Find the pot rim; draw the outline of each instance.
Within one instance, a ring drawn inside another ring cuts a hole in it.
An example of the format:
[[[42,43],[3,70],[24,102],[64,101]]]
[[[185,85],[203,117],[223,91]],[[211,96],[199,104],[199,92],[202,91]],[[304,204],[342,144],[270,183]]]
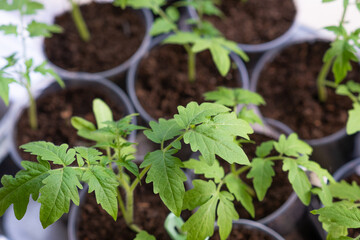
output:
[[[286,42],[292,37],[296,34],[297,31],[301,28],[301,24],[299,22],[299,18],[300,14],[298,13],[299,11],[296,1],[292,0],[293,4],[294,2],[296,12],[292,23],[291,25],[283,34],[276,38],[270,41],[258,44],[251,44],[237,43],[238,46],[244,51],[248,53],[259,53],[268,51],[272,49],[280,46]],[[197,19],[198,17],[195,8],[191,7],[187,7],[190,18]]]
[[[137,75],[138,67],[142,58],[136,61],[130,68],[128,72],[126,77],[127,89],[130,99],[134,105],[135,109],[139,112],[140,115],[146,122],[155,121],[155,120],[142,106],[136,94],[135,89],[135,83],[137,79]],[[231,53],[230,56],[231,58],[237,66],[239,74],[237,81],[238,82],[242,83],[242,89],[249,89],[249,77],[245,65],[241,59],[235,54]],[[154,38],[151,43],[147,53],[151,51],[154,47],[160,44],[164,39],[171,34],[165,34]]]
[[[142,16],[144,21],[145,29],[146,27],[144,37],[139,47],[135,53],[128,59],[124,62],[117,66],[107,70],[93,73],[80,71],[70,71],[56,65],[48,59],[45,50],[45,46],[44,41],[42,45],[42,50],[43,54],[47,61],[48,66],[55,70],[62,78],[73,79],[78,79],[78,78],[90,80],[96,78],[110,78],[118,75],[128,70],[137,60],[141,58],[149,47],[151,40],[150,30],[151,30],[153,22],[153,16],[149,9],[136,9],[133,11],[138,11]]]
[[[263,224],[263,223],[251,220],[245,219],[240,219],[235,222],[232,223],[235,224],[236,224],[248,226],[251,228],[254,228],[266,233],[278,240],[285,240],[280,234],[276,232],[272,229]]]
[[[329,41],[329,39],[324,37],[318,36],[314,36],[316,37],[311,37],[303,39],[295,39],[290,41],[285,44],[270,51],[265,53],[259,60],[256,65],[253,71],[250,81],[250,90],[257,93],[257,86],[259,79],[260,75],[266,64],[270,62],[277,56],[281,53],[281,51],[290,46],[306,42],[312,43],[318,41]],[[327,136],[317,139],[302,139],[306,142],[312,146],[319,146],[326,145],[339,139],[343,138],[347,135],[345,127],[336,132]],[[267,118],[269,122],[269,120],[290,130],[293,132],[296,132],[284,123],[278,120]],[[263,115],[262,115],[260,109],[258,112],[261,118],[264,119]]]
[[[19,102],[14,108],[11,125],[9,128],[9,152],[11,158],[20,169],[24,169],[21,164],[22,159],[18,151],[16,141],[17,123],[23,111],[29,106],[29,102]],[[135,113],[134,109],[130,101],[122,89],[110,81],[102,78],[96,78],[92,79],[63,79],[66,86],[66,82],[70,82],[74,81],[79,83],[85,87],[86,87],[86,83],[90,83],[97,84],[101,85],[111,91],[123,102],[124,108],[126,112],[124,115]],[[52,86],[56,86],[57,82],[54,81],[41,91],[36,92],[35,98],[38,99],[46,90]],[[135,141],[136,131],[133,131],[129,137],[129,141],[133,142]],[[132,118],[132,124],[137,124],[136,118]]]
[[[336,181],[339,181],[345,178],[355,172],[357,173],[359,172],[360,174],[360,157],[358,157],[347,163],[341,167],[335,172],[333,176]]]

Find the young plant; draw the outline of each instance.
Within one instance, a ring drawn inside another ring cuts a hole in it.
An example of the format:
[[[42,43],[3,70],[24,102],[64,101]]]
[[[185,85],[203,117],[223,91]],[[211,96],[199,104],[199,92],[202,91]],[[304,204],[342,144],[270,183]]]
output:
[[[16,0],[10,1],[4,0],[0,0],[0,10],[9,11],[15,11],[19,13],[20,19],[20,25],[18,26],[12,24],[4,25],[0,25],[0,29],[4,34],[17,36],[20,40],[21,44],[21,53],[16,53],[16,52],[5,58],[6,64],[0,68],[0,96],[7,105],[9,102],[9,85],[12,83],[16,83],[24,87],[28,94],[30,103],[29,114],[29,123],[32,129],[37,129],[37,124],[36,103],[31,91],[31,75],[33,72],[53,76],[62,87],[64,87],[64,83],[56,73],[52,69],[46,68],[46,61],[37,66],[34,66],[33,59],[27,57],[27,47],[26,43],[27,37],[50,37],[54,33],[61,32],[61,28],[56,25],[49,25],[32,20],[29,24],[25,25],[25,16],[34,15],[38,10],[43,9],[43,4],[29,0]]]
[[[352,70],[351,61],[358,62],[360,61],[356,55],[356,47],[360,46],[359,40],[360,28],[359,28],[352,32],[347,31],[344,26],[346,22],[345,19],[347,11],[350,5],[348,0],[343,0],[343,10],[341,18],[338,26],[330,26],[325,28],[332,32],[336,35],[336,39],[331,43],[331,47],[327,50],[323,58],[324,63],[320,71],[317,79],[318,97],[321,102],[325,102],[327,98],[327,93],[326,87],[330,87],[335,88],[344,80],[348,72]],[[335,77],[335,81],[333,82],[326,79],[330,69],[331,69]],[[360,11],[360,3],[357,2],[356,5]],[[323,0],[323,2],[331,2],[335,0]]]
[[[216,66],[222,76],[226,75],[230,69],[231,65],[230,53],[233,52],[240,56],[247,61],[248,59],[247,55],[238,47],[236,43],[228,40],[218,34],[213,34],[219,32],[202,19],[199,19],[192,32],[187,32],[180,29],[177,25],[180,15],[177,7],[185,5],[192,4],[192,1],[181,1],[173,5],[168,7],[164,10],[161,8],[165,6],[166,0],[160,0],[147,1],[141,0],[135,0],[127,3],[134,8],[144,7],[152,10],[154,14],[160,16],[154,22],[151,34],[154,36],[161,34],[168,34],[174,32],[166,38],[163,43],[182,45],[186,51],[188,56],[188,77],[190,82],[194,82],[196,79],[196,54],[205,50],[209,50]],[[118,4],[124,1],[118,0]]]
[[[322,201],[324,207],[311,211],[315,215],[319,215],[319,221],[323,223],[323,228],[328,232],[326,240],[341,240],[360,239],[360,235],[355,238],[348,237],[348,230],[352,228],[360,228],[360,211],[359,207],[360,195],[360,188],[356,182],[353,182],[350,184],[343,180],[340,182],[331,182],[328,187],[329,189],[329,194],[330,198]],[[336,201],[332,200],[336,197]]]
[[[103,101],[96,99],[93,104],[94,112],[97,123],[97,127],[87,120],[77,117],[72,118],[72,123],[78,130],[79,135],[96,142],[95,147],[77,147],[71,148],[66,144],[56,146],[48,141],[33,142],[20,146],[26,151],[37,156],[38,162],[22,161],[24,169],[17,173],[15,177],[5,175],[2,179],[3,186],[0,190],[0,215],[13,203],[16,217],[20,219],[24,216],[30,196],[41,204],[40,213],[40,220],[44,228],[55,222],[65,213],[69,212],[70,200],[79,206],[79,196],[78,189],[82,189],[81,181],[88,184],[89,192],[94,192],[97,202],[116,220],[119,208],[122,213],[128,227],[136,232],[140,232],[139,227],[133,223],[133,192],[148,169],[139,172],[137,165],[133,162],[135,150],[130,142],[124,139],[134,130],[141,128],[130,123],[133,116],[129,115],[118,121],[113,121],[111,110]],[[126,170],[135,176],[135,179],[131,182]],[[125,198],[121,195],[118,186],[125,191]],[[57,164],[59,168],[51,168],[50,163]],[[106,154],[102,153],[99,149],[104,150]]]

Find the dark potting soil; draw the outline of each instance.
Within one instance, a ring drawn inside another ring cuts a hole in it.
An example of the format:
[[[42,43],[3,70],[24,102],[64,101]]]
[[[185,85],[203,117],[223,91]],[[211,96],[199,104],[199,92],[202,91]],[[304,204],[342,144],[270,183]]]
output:
[[[98,89],[87,87],[75,87],[73,88],[67,88],[53,94],[46,94],[37,100],[38,125],[39,125],[38,129],[35,131],[30,128],[28,121],[28,115],[27,110],[23,111],[17,124],[17,130],[16,141],[18,146],[33,141],[49,141],[57,145],[67,143],[70,147],[77,146],[89,146],[95,143],[91,142],[78,136],[76,129],[71,126],[71,117],[76,116],[82,117],[95,124],[95,118],[93,114],[92,105],[93,99],[98,98],[102,99],[109,105],[113,112],[114,119],[120,119],[124,114],[125,109],[118,103],[111,100],[105,93]],[[20,155],[23,159],[36,161],[36,157],[20,150]]]
[[[235,228],[233,227],[232,231],[228,238],[228,239],[237,240],[275,240],[274,238],[263,232],[254,228],[243,227],[239,227]],[[220,240],[220,237],[218,231],[215,231],[215,233],[211,240]]]
[[[296,9],[293,0],[285,0],[281,1],[277,0],[251,0],[247,1],[231,0],[221,1],[220,8],[224,15],[223,17],[210,16],[205,18],[214,24],[214,26],[222,32],[226,38],[239,43],[250,44],[259,44],[273,40],[285,33],[291,26],[294,20],[296,13]]]
[[[89,30],[91,37],[90,41],[86,43],[80,38],[70,12],[66,12],[55,19],[55,23],[61,26],[64,31],[60,34],[54,34],[53,37],[45,39],[45,51],[48,58],[51,62],[60,67],[70,71],[97,72],[108,70],[121,64],[131,57],[137,50],[141,44],[145,34],[145,28],[143,20],[138,12],[130,9],[123,10],[119,7],[115,7],[110,3],[98,3],[92,2],[92,3],[80,6],[81,11]]]
[[[319,41],[314,43],[304,43],[294,45],[285,49],[269,63],[265,67],[261,73],[258,81],[257,90],[265,99],[266,105],[260,107],[262,114],[266,117],[282,121],[295,131],[303,139],[316,139],[324,137],[336,132],[344,127],[347,120],[347,111],[351,108],[352,104],[348,97],[341,96],[337,95],[333,89],[327,88],[328,98],[325,103],[321,103],[318,98],[316,79],[322,66],[322,59],[325,52],[329,47],[328,43]],[[360,78],[359,71],[359,67],[353,64],[353,71],[349,73],[347,79],[351,79],[359,82]],[[332,73],[330,73],[328,79],[333,79]]]
[[[134,239],[136,235],[134,232],[128,229],[120,211],[116,223],[112,217],[105,212],[96,202],[94,195],[92,194],[86,198],[86,202],[81,207],[80,214],[81,212],[79,227],[77,236],[79,240],[125,240]],[[134,195],[135,202],[134,205],[134,213],[135,223],[143,229],[154,236],[158,239],[165,240],[170,239],[167,234],[163,226],[165,220],[169,212],[165,205],[162,202],[158,195],[155,195],[152,190],[152,184],[143,184],[137,188]]]
[[[165,118],[171,118],[177,111],[177,106],[182,105],[184,106],[191,101],[195,101],[199,103],[204,102],[203,93],[215,90],[217,86],[235,87],[239,86],[237,81],[238,73],[233,68],[226,77],[222,77],[215,66],[209,52],[204,52],[197,54],[196,65],[196,79],[194,83],[189,82],[188,78],[187,57],[186,53],[182,46],[172,45],[162,45],[151,50],[147,56],[140,63],[135,89],[140,102],[145,110],[155,119],[162,117]]]

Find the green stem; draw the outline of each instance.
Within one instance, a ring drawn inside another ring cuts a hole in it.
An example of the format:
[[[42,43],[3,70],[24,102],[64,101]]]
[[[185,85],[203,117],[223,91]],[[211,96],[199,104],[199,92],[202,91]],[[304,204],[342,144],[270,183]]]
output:
[[[232,173],[236,175],[236,167],[234,163],[230,165],[231,170],[231,174]]]
[[[190,82],[192,83],[195,81],[196,77],[196,53],[195,53],[191,50],[191,46],[189,44],[185,44],[183,45],[188,55],[188,77]],[[168,17],[164,11],[160,8],[159,8],[157,12],[158,12],[159,16],[175,26],[177,27],[174,29],[173,29],[175,33],[181,32],[180,31],[178,28],[176,23],[169,18]]]
[[[183,133],[182,135],[181,135],[170,143],[165,149],[162,149],[163,152],[165,152],[169,150],[172,146],[172,145],[174,142],[182,140],[182,139],[184,135]]]
[[[195,82],[196,78],[196,53],[193,52],[190,47],[190,49],[191,50],[187,51],[188,57],[188,77],[190,82],[193,83]]]
[[[318,97],[320,102],[325,102],[327,98],[326,85],[326,77],[328,74],[330,70],[334,58],[330,59],[326,62],[323,65],[317,78]]]
[[[36,102],[32,94],[29,86],[26,87],[26,88],[29,98],[30,104],[28,114],[30,127],[34,130],[36,130],[38,127],[37,115],[37,111]]]
[[[90,34],[85,22],[82,15],[78,5],[73,1],[75,0],[70,0],[72,7],[72,17],[73,19],[79,34],[81,38],[84,42],[88,42],[90,39]]]
[[[130,187],[130,191],[134,191],[136,187],[140,182],[142,178],[143,178],[150,168],[152,166],[148,166],[144,168],[139,175],[139,178],[136,178],[133,183],[132,183]]]
[[[244,166],[240,168],[235,172],[236,177],[237,176],[241,174],[251,168],[249,167],[251,166]]]

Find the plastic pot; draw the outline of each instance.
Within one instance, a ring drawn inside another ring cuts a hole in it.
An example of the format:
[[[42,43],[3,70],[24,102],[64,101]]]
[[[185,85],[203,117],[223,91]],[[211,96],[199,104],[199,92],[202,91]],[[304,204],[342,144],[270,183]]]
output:
[[[127,74],[127,91],[132,102],[136,110],[140,115],[147,123],[154,120],[150,113],[146,112],[146,111],[142,106],[136,94],[135,87],[136,84],[138,67],[141,59],[137,60],[130,68]],[[235,63],[237,67],[239,72],[237,81],[241,84],[242,88],[248,89],[249,85],[249,79],[248,74],[246,68],[244,64],[238,56],[231,54],[231,60]],[[153,48],[161,43],[168,35],[162,35],[152,40],[150,47],[148,51],[149,51]]]
[[[130,66],[132,66],[136,61],[142,57],[148,48],[151,40],[150,31],[152,27],[153,19],[152,13],[147,9],[143,9],[139,10],[134,10],[139,14],[142,19],[145,26],[145,31],[144,38],[141,44],[138,49],[131,57],[121,64],[111,69],[99,72],[92,73],[86,72],[76,72],[64,69],[56,65],[49,60],[48,61],[49,66],[55,70],[61,77],[69,79],[91,79],[99,77],[104,78],[112,79],[128,70]],[[45,57],[47,55],[43,49]]]
[[[271,50],[280,46],[287,42],[290,38],[292,38],[297,31],[299,27],[298,20],[299,15],[296,11],[295,15],[294,20],[291,26],[288,30],[278,37],[268,42],[266,42],[259,44],[250,44],[238,43],[238,46],[244,51],[248,53],[259,53]],[[195,9],[191,7],[188,8],[188,15],[191,17],[189,18],[198,19],[198,15]],[[295,6],[297,5],[294,2]]]
[[[98,79],[64,79],[65,84],[67,89],[77,88],[79,87],[99,89],[106,95],[115,103],[117,103],[122,106],[122,109],[124,109],[124,116],[135,112],[128,98],[124,92],[120,88],[110,81],[105,79],[100,78]],[[14,115],[13,122],[11,127],[10,136],[10,155],[14,162],[21,168],[21,162],[22,160],[19,154],[17,147],[16,135],[17,131],[17,123],[22,113],[28,105],[26,104],[21,104],[17,109]],[[53,82],[39,94],[35,97],[39,99],[42,95],[49,94],[56,94],[57,91],[61,90],[61,87],[56,83],[58,82]],[[129,137],[129,141],[134,141],[135,137],[135,130]],[[131,123],[136,124],[136,120],[134,117]]]
[[[346,132],[345,125],[342,129],[328,136],[318,139],[303,140],[313,147],[313,151],[311,159],[319,163],[323,167],[327,168],[331,172],[333,172],[352,158],[354,153],[354,143],[355,135],[347,135]],[[288,43],[283,46],[268,52],[263,55],[260,59],[256,65],[251,78],[250,83],[250,90],[255,92],[257,91],[258,81],[261,73],[267,63],[272,61],[283,49],[292,45],[304,42],[326,41],[327,40],[311,37],[309,39],[305,39],[301,41],[293,41]],[[269,120],[268,118],[267,122],[271,121],[270,125],[276,125],[289,130],[287,131],[295,132],[295,131],[282,122],[273,119]],[[261,116],[261,112],[257,109],[259,115]]]

